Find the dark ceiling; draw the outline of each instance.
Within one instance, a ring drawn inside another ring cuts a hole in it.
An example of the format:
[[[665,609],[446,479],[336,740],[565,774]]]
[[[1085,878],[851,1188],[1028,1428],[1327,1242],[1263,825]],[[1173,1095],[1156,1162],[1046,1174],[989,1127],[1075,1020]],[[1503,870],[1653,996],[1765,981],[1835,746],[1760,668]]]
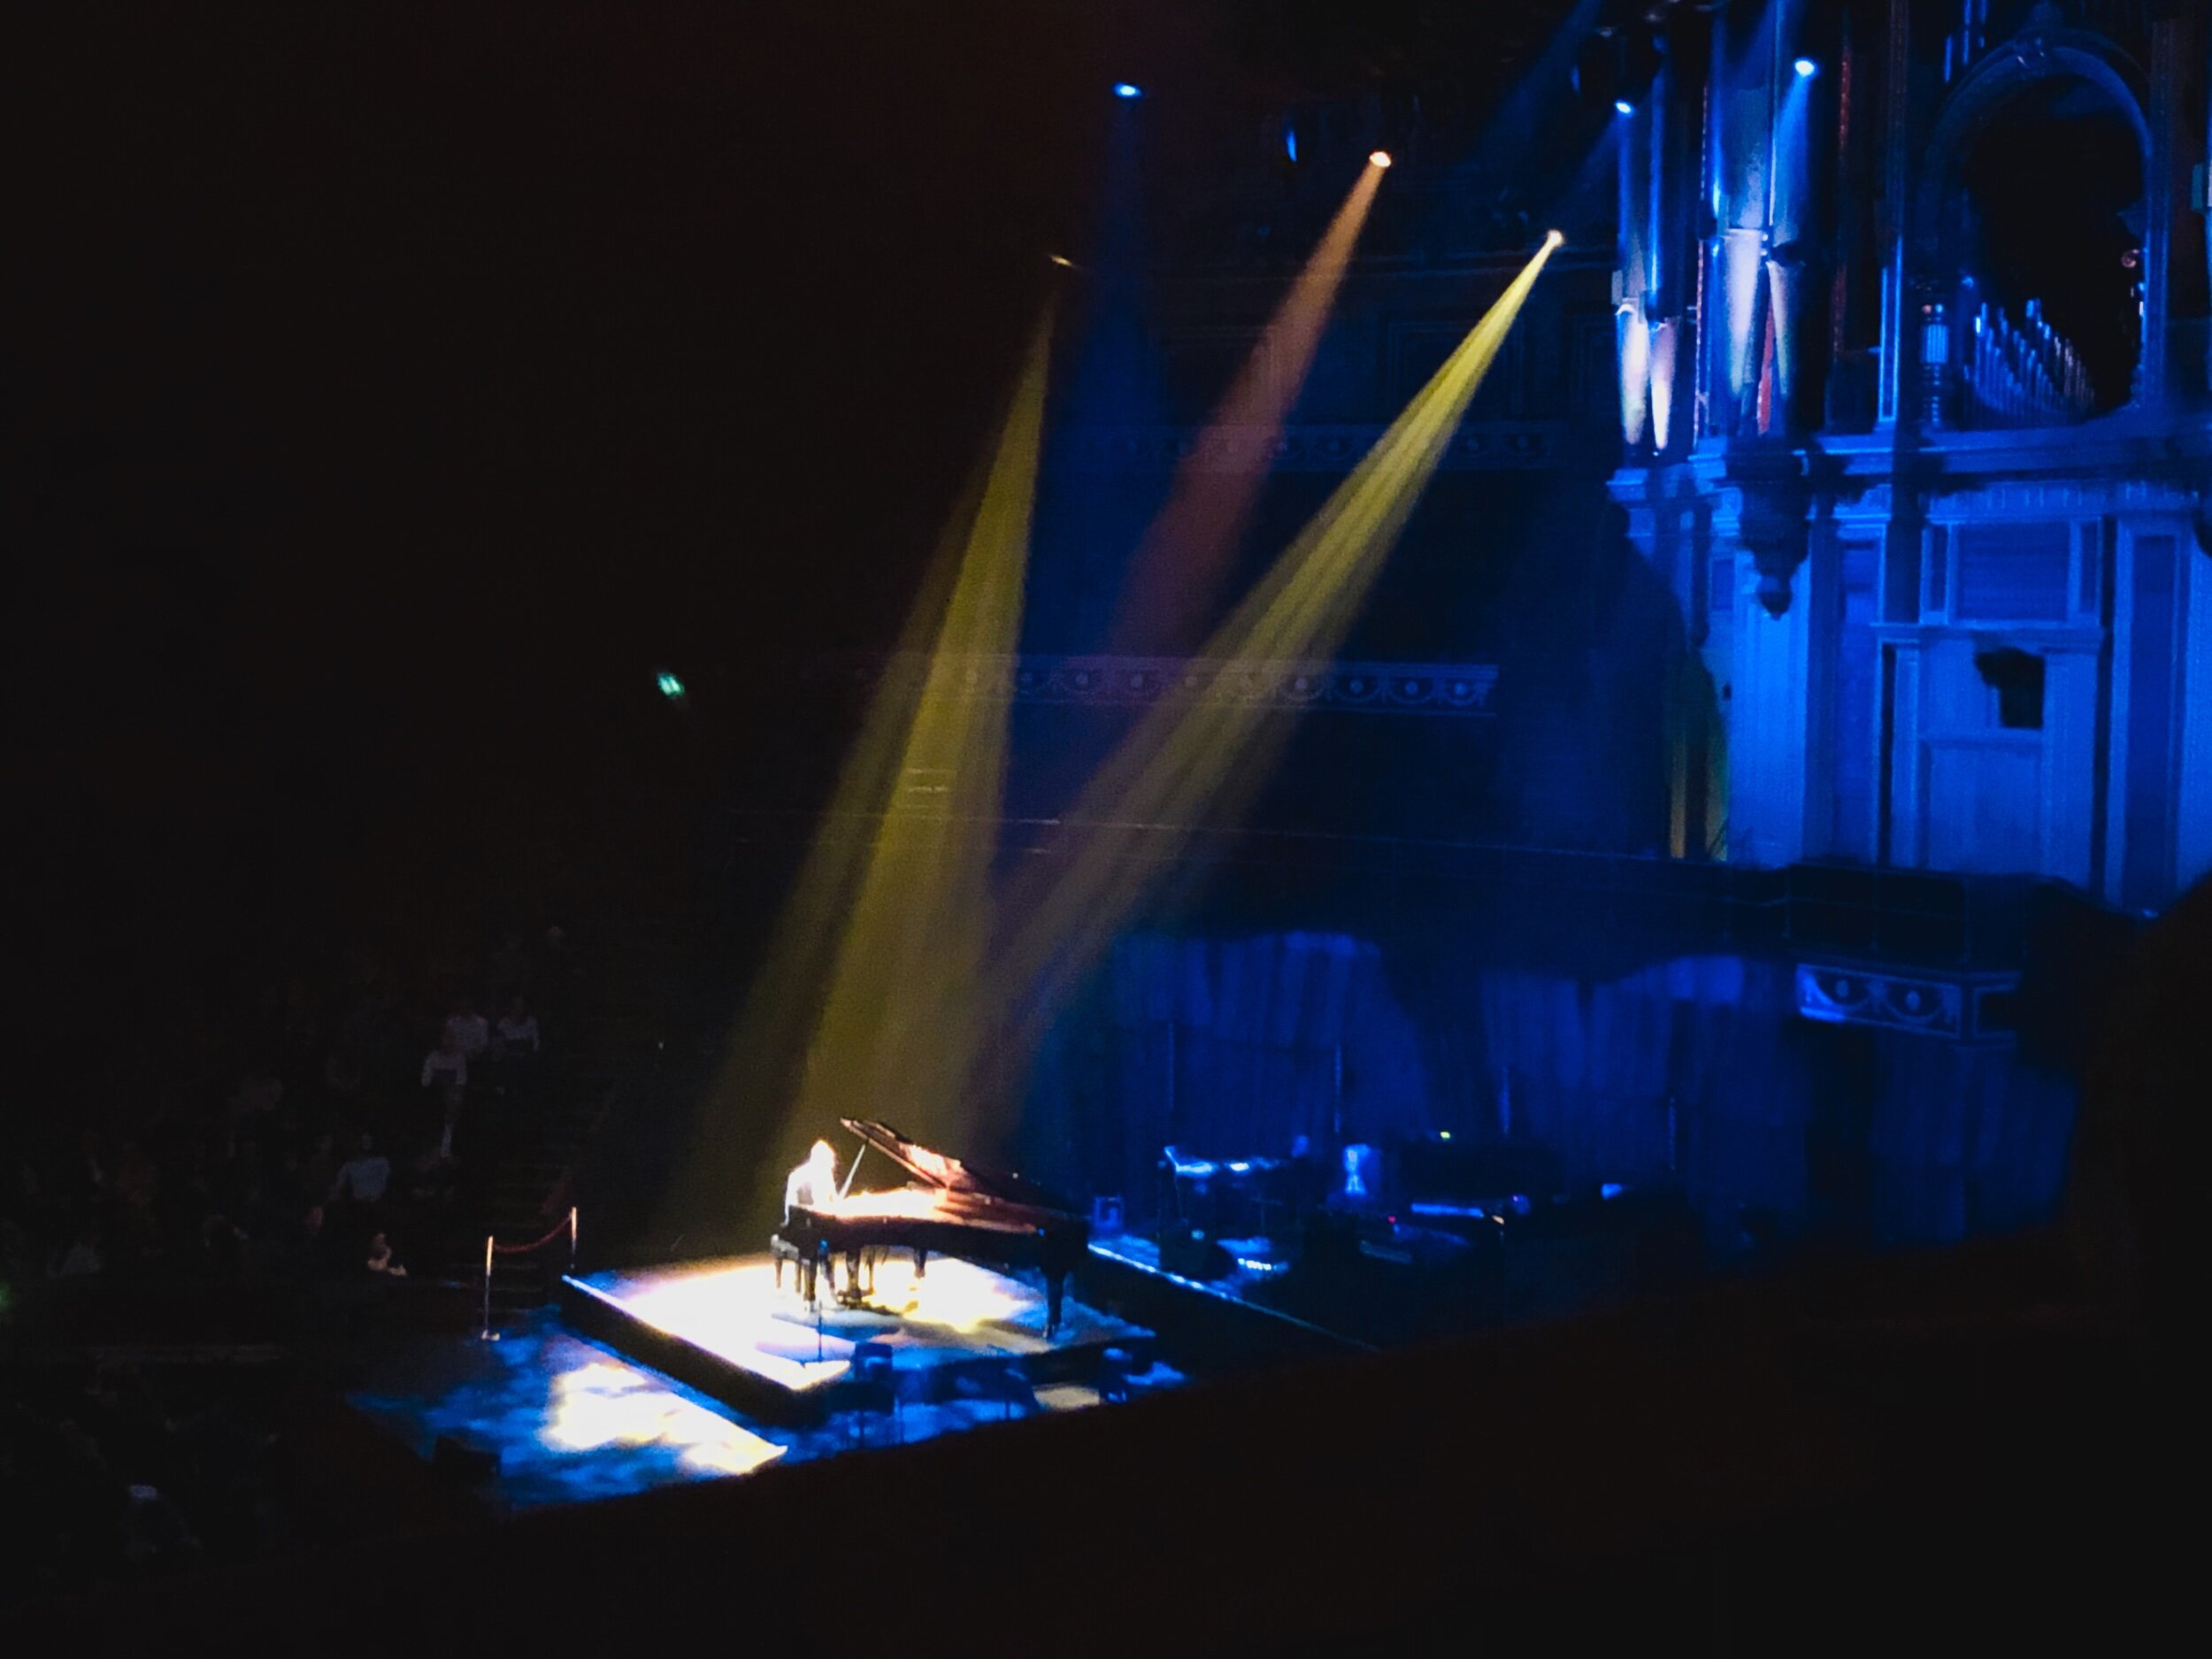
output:
[[[885,638],[1049,273],[1038,254],[1079,216],[1096,178],[1112,79],[1146,80],[1168,110],[1231,111],[1386,85],[1404,95],[1488,96],[1547,35],[1562,4],[1060,4],[999,0],[774,7],[404,0],[373,6],[124,7],[82,0],[19,23],[11,251],[0,306],[0,438],[12,565],[8,770],[62,998],[93,998],[151,936],[205,941],[280,923],[311,941],[391,913],[396,894],[449,909],[556,822],[585,826],[603,862],[634,827],[769,766],[796,740],[753,668],[795,650]],[[694,720],[678,741],[650,690],[661,665],[693,684]]]

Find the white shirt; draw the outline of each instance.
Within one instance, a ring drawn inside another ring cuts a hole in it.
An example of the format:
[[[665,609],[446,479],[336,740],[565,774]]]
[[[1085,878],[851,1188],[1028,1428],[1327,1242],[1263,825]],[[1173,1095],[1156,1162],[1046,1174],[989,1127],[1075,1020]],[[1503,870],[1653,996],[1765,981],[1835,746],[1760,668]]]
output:
[[[814,1165],[810,1162],[793,1171],[787,1178],[785,1196],[785,1219],[788,1221],[790,1210],[795,1206],[818,1207],[836,1198],[837,1191],[833,1178],[822,1187],[817,1187]]]
[[[496,1029],[503,1044],[510,1050],[537,1054],[540,1045],[540,1029],[535,1015],[525,1015],[518,1020],[510,1015],[499,1019]]]
[[[454,1086],[465,1086],[467,1076],[466,1055],[434,1049],[426,1056],[421,1073],[422,1087],[428,1087],[441,1074]]]

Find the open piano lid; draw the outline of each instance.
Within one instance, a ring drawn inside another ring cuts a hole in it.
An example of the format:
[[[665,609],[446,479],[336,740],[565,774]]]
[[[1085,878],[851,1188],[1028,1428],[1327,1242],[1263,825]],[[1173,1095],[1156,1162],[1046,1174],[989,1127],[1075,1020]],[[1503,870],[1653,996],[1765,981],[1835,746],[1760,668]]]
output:
[[[994,1202],[1073,1215],[1074,1211],[1064,1198],[1016,1175],[979,1170],[909,1139],[889,1125],[876,1121],[843,1118],[840,1122],[864,1142],[905,1167],[922,1182],[947,1191]]]

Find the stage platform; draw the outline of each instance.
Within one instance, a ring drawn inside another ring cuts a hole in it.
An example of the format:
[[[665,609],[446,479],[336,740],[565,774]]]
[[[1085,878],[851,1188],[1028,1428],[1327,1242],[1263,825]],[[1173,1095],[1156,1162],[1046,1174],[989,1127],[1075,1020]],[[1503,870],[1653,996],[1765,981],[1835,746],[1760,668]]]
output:
[[[1045,1293],[1017,1279],[952,1257],[937,1257],[919,1277],[903,1256],[879,1263],[866,1307],[840,1308],[825,1294],[818,1309],[809,1309],[787,1270],[780,1286],[772,1258],[765,1255],[565,1278],[559,1286],[562,1317],[574,1330],[750,1417],[770,1424],[806,1425],[859,1402],[872,1392],[853,1376],[853,1352],[862,1342],[881,1342],[891,1353],[893,1386],[901,1404],[983,1400],[1025,1408],[1045,1390],[1094,1385],[1110,1349],[1127,1355],[1128,1369],[1141,1371],[1152,1364],[1153,1333],[1069,1299],[1059,1332],[1045,1336]]]

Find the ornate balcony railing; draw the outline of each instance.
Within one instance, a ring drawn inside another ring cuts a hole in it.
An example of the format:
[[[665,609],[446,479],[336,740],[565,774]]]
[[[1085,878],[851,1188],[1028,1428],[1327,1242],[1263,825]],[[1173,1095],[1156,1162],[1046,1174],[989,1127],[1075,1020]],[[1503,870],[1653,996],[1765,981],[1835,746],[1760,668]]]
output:
[[[834,677],[856,691],[899,690],[910,695],[1133,708],[1160,703],[1263,705],[1290,712],[1316,709],[1351,712],[1461,716],[1487,716],[1499,671],[1493,664],[1380,662],[1323,662],[1117,656],[968,656],[933,657],[922,653],[838,659],[817,665],[817,676]]]
[[[1159,426],[1085,427],[1071,433],[1052,458],[1054,470],[1081,474],[1164,471],[1180,466],[1202,472],[1241,472],[1264,465],[1271,472],[1348,472],[1381,437],[1386,427],[1377,425],[1294,424],[1280,430]],[[1569,424],[1559,419],[1462,422],[1440,463],[1440,471],[1458,472],[1541,468],[1561,465],[1570,457]]]

